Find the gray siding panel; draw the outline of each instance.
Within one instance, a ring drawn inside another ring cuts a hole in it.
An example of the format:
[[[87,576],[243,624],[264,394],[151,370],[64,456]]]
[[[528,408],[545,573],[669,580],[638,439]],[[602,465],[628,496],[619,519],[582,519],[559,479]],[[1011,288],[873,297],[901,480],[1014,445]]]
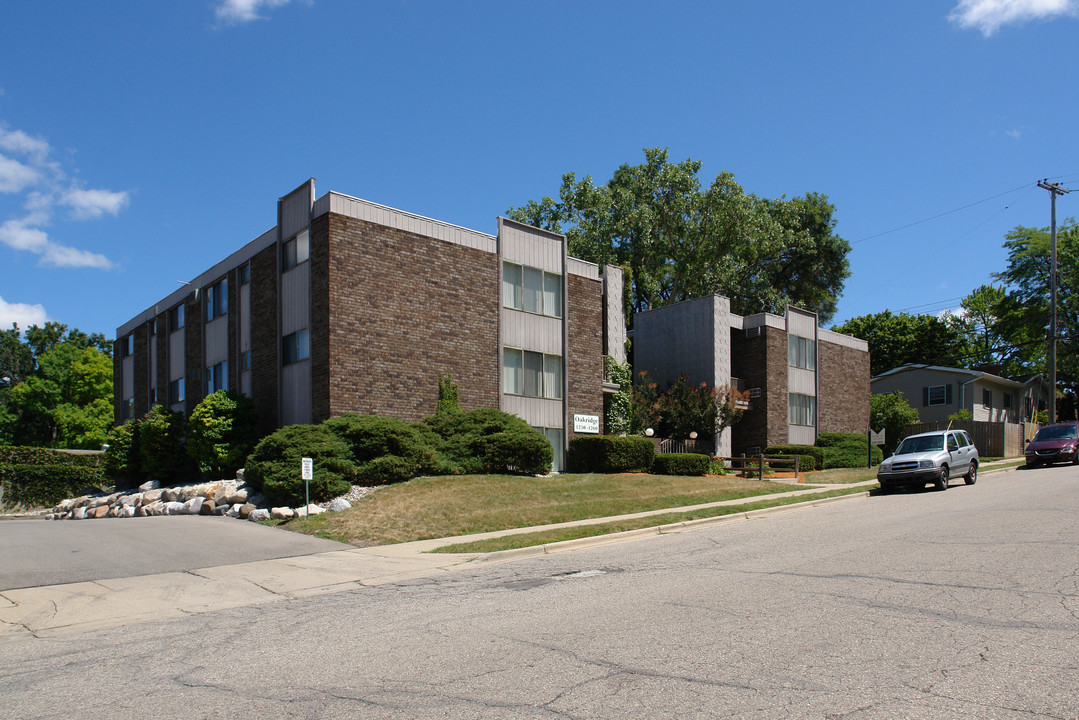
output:
[[[238,318],[240,330],[239,335],[240,352],[248,352],[251,348],[251,300],[250,283],[240,286],[239,297],[239,313]]]
[[[311,262],[306,262],[281,275],[281,334],[286,335],[308,327],[309,323],[310,303],[310,274]]]
[[[312,420],[311,385],[311,374],[310,361],[303,361],[284,366],[281,371],[281,409],[280,426],[295,424],[310,424]]]
[[[563,405],[561,400],[554,400],[507,395],[503,395],[503,411],[510,413],[522,418],[531,425],[538,427],[563,427]]]
[[[501,314],[504,346],[563,356],[562,329],[561,319],[527,313],[511,309],[503,308]]]
[[[535,228],[500,219],[499,240],[504,261],[530,266],[554,273],[562,274],[562,264],[564,237]]]
[[[812,396],[816,396],[816,373],[812,371],[795,367],[788,367],[788,392]]]
[[[313,178],[280,200],[280,231],[281,239],[287,239],[309,226],[314,198],[314,183]]]
[[[603,268],[605,301],[605,319],[607,331],[605,353],[612,356],[618,363],[626,363],[626,328],[623,303],[624,283],[623,272],[620,268],[608,265]]]
[[[204,362],[205,366],[212,366],[229,359],[228,334],[228,315],[217,318],[205,326]]]
[[[184,331],[181,329],[171,334],[169,338],[169,377],[170,381],[179,379],[185,377],[185,360]]]
[[[129,355],[122,360],[122,399],[126,400],[134,396],[134,355]]]

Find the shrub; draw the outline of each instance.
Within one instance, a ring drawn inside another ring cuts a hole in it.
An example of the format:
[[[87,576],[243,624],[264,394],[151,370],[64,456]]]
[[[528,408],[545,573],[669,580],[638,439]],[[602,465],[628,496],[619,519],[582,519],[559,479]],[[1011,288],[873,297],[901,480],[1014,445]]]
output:
[[[358,480],[367,485],[380,485],[406,481],[418,475],[416,463],[410,459],[392,455],[384,455],[358,466],[356,470],[356,476]]]
[[[104,453],[83,453],[77,454],[60,451],[48,448],[25,446],[0,446],[0,464],[15,465],[75,465],[83,467],[104,468]]]
[[[799,458],[798,463],[798,472],[809,472],[818,469],[814,455],[808,454],[773,454],[769,453],[769,459],[786,460],[792,460],[796,457]],[[793,463],[782,462],[775,464],[774,469],[784,471],[794,471],[795,467]]]
[[[597,472],[604,473],[627,472],[647,472],[651,469],[655,455],[655,444],[650,440],[640,436],[619,437],[615,436],[588,436],[575,438],[570,441],[567,465],[570,472]]]
[[[483,441],[486,471],[491,473],[546,474],[550,472],[553,460],[553,449],[551,443],[541,434],[530,427],[526,430],[516,428],[487,436]]]
[[[905,434],[907,425],[919,422],[919,412],[910,406],[900,391],[896,391],[888,394],[873,394],[870,399],[870,425],[875,428],[883,428],[885,432],[885,444],[883,448],[883,452],[890,452],[895,449]]]
[[[865,467],[867,461],[867,453],[868,437],[859,433],[819,433],[817,442],[818,446],[824,448],[824,469]],[[882,449],[873,445],[872,450],[872,464],[879,464],[883,459]]]
[[[652,472],[657,475],[702,476],[708,472],[712,459],[706,455],[694,453],[662,453],[655,456],[652,466]]]
[[[348,445],[322,425],[292,425],[280,429],[260,441],[247,459],[245,474],[246,482],[262,492],[272,504],[301,505],[305,500],[305,483],[301,478],[301,457],[311,457],[314,464],[314,478],[309,482],[311,502],[324,501],[347,492],[357,470],[351,459]]]
[[[97,492],[108,485],[104,472],[101,468],[66,463],[50,465],[26,464],[0,465],[0,482],[4,489],[4,502],[9,503],[19,503],[24,505],[45,506],[55,505],[63,499],[81,494],[86,491]]]
[[[105,474],[119,486],[138,484],[142,480],[141,465],[141,460],[139,456],[139,420],[133,419],[121,425],[115,427],[110,430],[107,437],[108,448],[105,453]]]
[[[374,460],[389,456],[396,457],[406,462],[397,463],[395,475],[400,475],[406,467],[412,467],[408,475],[388,482],[406,480],[421,474],[435,474],[443,472],[445,466],[434,447],[438,442],[437,435],[426,434],[412,425],[397,419],[370,415],[364,416],[347,414],[324,421],[323,426],[346,443],[349,447],[351,459],[361,467]],[[359,476],[366,478],[366,471],[360,471]]]
[[[219,390],[204,397],[193,411],[188,422],[188,437],[187,451],[203,475],[213,478],[231,477],[241,466],[257,440],[257,414],[253,401],[243,393]]]
[[[820,447],[805,445],[778,445],[766,447],[764,454],[769,457],[792,457],[796,455],[803,456],[811,456],[811,461],[812,467],[806,465],[806,460],[800,461],[800,469],[808,471],[823,468],[825,451]]]
[[[452,382],[452,375],[439,378],[439,394],[436,412],[437,414],[461,412],[461,407],[459,401],[458,385]]]
[[[488,442],[487,438],[498,433],[517,433],[516,437],[533,445],[532,434],[547,443],[547,439],[519,417],[495,409],[481,408],[457,413],[445,413],[433,416],[424,421],[425,425],[440,438],[439,451],[445,460],[461,472],[472,474],[490,472],[490,468],[509,466],[504,463],[505,448],[501,441]],[[549,461],[545,469],[533,469],[518,472],[549,473]],[[490,457],[489,453],[498,451],[500,457]],[[521,452],[527,454],[527,449],[523,447]]]
[[[187,457],[184,444],[185,425],[183,415],[172,411],[161,405],[156,405],[138,421],[137,443],[131,450],[132,457],[137,459],[139,476],[169,483],[188,479],[197,473],[192,461]]]

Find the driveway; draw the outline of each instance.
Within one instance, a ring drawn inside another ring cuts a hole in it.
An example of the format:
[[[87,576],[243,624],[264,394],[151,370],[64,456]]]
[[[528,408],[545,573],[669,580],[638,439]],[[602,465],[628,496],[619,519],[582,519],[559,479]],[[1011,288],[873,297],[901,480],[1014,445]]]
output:
[[[14,589],[184,571],[215,566],[306,555],[348,549],[352,546],[229,518],[200,516],[156,516],[143,518],[72,521],[18,520],[0,521],[0,592]]]

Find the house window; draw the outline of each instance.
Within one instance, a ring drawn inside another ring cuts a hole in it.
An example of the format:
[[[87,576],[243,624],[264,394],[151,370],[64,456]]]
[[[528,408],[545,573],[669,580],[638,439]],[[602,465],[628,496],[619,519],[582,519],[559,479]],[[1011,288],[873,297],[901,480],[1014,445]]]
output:
[[[298,362],[309,358],[310,352],[309,331],[306,329],[287,335],[283,339],[283,363],[286,365]]]
[[[227,280],[225,279],[207,288],[205,292],[205,306],[206,322],[209,322],[220,316],[225,315],[228,309],[228,302],[227,297],[228,293],[227,284]]]
[[[219,390],[228,390],[227,376],[228,372],[228,365],[227,361],[223,361],[206,369],[206,379],[207,395]]]
[[[794,393],[789,393],[789,421],[791,425],[816,426],[816,397]]]
[[[249,371],[252,369],[251,362],[251,351],[246,351],[241,353],[240,358],[240,371]]]
[[[923,406],[933,406],[951,404],[951,385],[940,385],[938,386],[931,386],[924,388]]]
[[[244,285],[250,282],[250,263],[245,263],[238,268],[237,272],[239,285]]]
[[[184,327],[184,305],[180,304],[172,308],[168,312],[168,329],[170,333],[178,330]]]
[[[170,381],[168,389],[168,401],[169,405],[176,405],[185,401],[185,378],[181,378]]]
[[[507,394],[541,398],[562,399],[562,357],[555,355],[546,355],[542,353],[509,348],[505,348],[504,353],[503,375],[504,381],[504,392]]]
[[[983,389],[983,405],[987,408],[993,408],[992,389]]]
[[[133,334],[130,334],[120,340],[120,352],[121,358],[131,356],[134,352],[134,338]]]
[[[545,272],[539,269],[512,263],[503,263],[503,302],[505,307],[555,317],[562,317],[562,277],[555,273]]]
[[[283,271],[287,271],[308,260],[309,258],[309,232],[305,230],[283,244]]]
[[[1012,408],[1013,404],[1013,399],[1011,393],[1003,393],[1003,406],[1006,410]]]
[[[791,366],[811,370],[816,370],[816,342],[811,339],[793,335],[788,336],[789,364]]]

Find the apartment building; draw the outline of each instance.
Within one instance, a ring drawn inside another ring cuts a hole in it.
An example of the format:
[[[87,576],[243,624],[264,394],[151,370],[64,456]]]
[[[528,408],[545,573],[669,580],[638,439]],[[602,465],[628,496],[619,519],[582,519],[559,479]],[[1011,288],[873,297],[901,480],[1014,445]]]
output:
[[[313,178],[277,201],[277,222],[273,227],[117,328],[114,376],[117,421],[140,416],[157,402],[187,414],[211,391],[234,388],[252,397],[265,430],[349,413],[385,415],[415,422],[435,412],[440,377],[453,376],[463,408],[490,407],[512,412],[544,432],[554,447],[557,469],[572,435],[602,431],[604,354],[624,362],[625,330],[622,311],[622,273],[620,268],[599,266],[567,256],[565,237],[499,217],[493,236],[333,192],[316,197]]]

